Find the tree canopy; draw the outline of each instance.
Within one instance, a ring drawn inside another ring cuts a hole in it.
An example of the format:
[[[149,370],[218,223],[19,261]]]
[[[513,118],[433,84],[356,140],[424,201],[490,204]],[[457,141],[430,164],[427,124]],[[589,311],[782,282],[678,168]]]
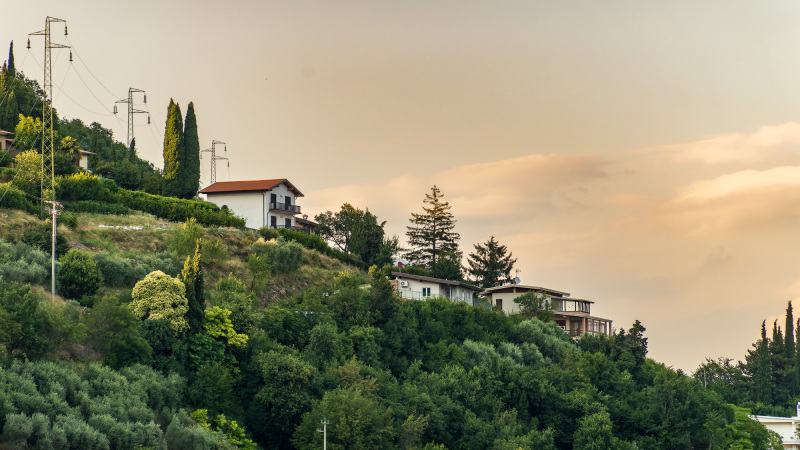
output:
[[[475,252],[468,254],[468,272],[473,281],[477,283],[480,287],[486,288],[494,286],[497,283],[510,283],[512,280],[511,274],[517,259],[512,258],[513,254],[507,251],[507,247],[498,243],[493,236],[483,244],[473,244]]]

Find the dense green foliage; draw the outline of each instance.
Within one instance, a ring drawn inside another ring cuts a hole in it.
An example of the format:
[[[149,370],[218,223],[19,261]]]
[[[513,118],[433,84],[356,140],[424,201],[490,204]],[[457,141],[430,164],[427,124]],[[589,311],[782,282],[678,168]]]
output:
[[[166,220],[181,222],[193,217],[201,224],[208,226],[244,227],[244,219],[236,217],[228,210],[224,210],[212,203],[199,201],[168,198],[137,191],[131,191],[120,189],[116,195],[116,202],[129,208],[149,213]]]
[[[398,238],[386,236],[384,230],[385,221],[379,223],[376,216],[368,211],[364,211],[345,202],[340,210],[334,213],[330,211],[316,215],[315,219],[318,223],[315,233],[338,249],[346,254],[352,254],[361,267],[365,269],[373,265],[382,266],[391,262],[391,258],[398,251]]]
[[[785,333],[776,320],[773,324],[771,336],[768,335],[766,322],[762,322],[760,337],[748,351],[744,362],[733,363],[733,359],[721,357],[715,360],[709,358],[694,371],[693,376],[728,402],[751,409],[756,414],[783,416],[793,416],[800,391],[800,382],[798,378],[798,369],[800,365],[800,354],[797,343],[800,338],[796,333],[800,330],[800,325],[796,328],[791,301],[786,308]]]
[[[48,254],[52,254],[53,229],[52,221],[47,220],[40,225],[27,229],[22,236],[22,242],[43,251]],[[57,233],[55,249],[57,257],[65,255],[69,249],[67,241],[63,234]]]
[[[58,273],[59,289],[59,293],[66,298],[79,300],[85,297],[94,295],[101,286],[103,279],[101,272],[92,258],[90,254],[81,250],[71,249],[64,257],[60,258],[61,267]]]

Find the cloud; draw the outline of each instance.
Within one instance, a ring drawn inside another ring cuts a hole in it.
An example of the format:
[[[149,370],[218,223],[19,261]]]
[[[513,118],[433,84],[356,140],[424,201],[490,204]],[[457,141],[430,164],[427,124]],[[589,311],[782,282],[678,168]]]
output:
[[[772,126],[763,126],[753,133],[735,133],[718,135],[704,140],[681,144],[650,147],[638,150],[636,152],[663,155],[673,162],[683,164],[698,162],[713,165],[735,163],[754,163],[795,154],[796,150],[791,147],[800,143],[800,123],[791,122]]]

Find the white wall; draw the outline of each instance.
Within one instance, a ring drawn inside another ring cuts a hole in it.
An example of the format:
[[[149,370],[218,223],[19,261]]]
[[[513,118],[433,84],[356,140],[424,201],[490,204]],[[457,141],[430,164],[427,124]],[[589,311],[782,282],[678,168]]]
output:
[[[285,226],[285,219],[291,219],[291,226],[296,226],[294,214],[277,211],[269,212],[269,205],[271,197],[271,194],[276,194],[276,203],[284,204],[289,197],[291,205],[297,205],[297,200],[294,193],[291,192],[283,183],[266,192],[265,199],[267,206],[267,214],[265,222],[263,226],[270,226],[272,216],[276,216],[276,225],[280,227]]]
[[[266,204],[264,203],[262,192],[235,192],[233,193],[212,193],[206,194],[208,201],[214,203],[219,206],[227,205],[230,210],[236,215],[245,219],[245,226],[253,229],[257,229],[265,225]]]

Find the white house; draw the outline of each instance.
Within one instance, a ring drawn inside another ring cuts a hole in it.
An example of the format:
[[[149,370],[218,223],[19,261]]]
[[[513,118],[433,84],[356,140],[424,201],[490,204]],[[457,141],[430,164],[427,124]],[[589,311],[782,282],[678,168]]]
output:
[[[591,306],[595,303],[588,300],[569,298],[569,293],[541,287],[517,284],[509,284],[487,288],[480,295],[488,300],[491,305],[499,308],[508,315],[520,312],[520,306],[513,300],[529,291],[544,295],[552,307],[553,320],[573,337],[578,337],[586,333],[612,335],[612,320],[591,315]]]
[[[221,206],[225,205],[236,215],[245,219],[247,228],[257,229],[262,227],[279,228],[296,228],[296,215],[301,213],[301,208],[296,203],[296,199],[304,196],[295,186],[286,179],[270,179],[264,180],[217,182],[199,191],[207,196],[207,200]]]
[[[785,449],[800,449],[800,439],[797,435],[798,425],[800,425],[800,402],[798,402],[796,408],[796,415],[793,417],[779,417],[771,416],[751,415],[750,417],[764,425],[767,429],[776,433],[781,437],[783,445]]]
[[[92,156],[97,154],[95,153],[84,150],[80,149],[79,167],[85,171],[88,171],[88,162],[89,156]]]
[[[396,290],[401,297],[409,299],[422,300],[435,296],[439,296],[447,298],[454,301],[461,301],[473,304],[473,294],[481,291],[482,289],[476,286],[460,282],[399,272],[392,272],[391,274],[396,278],[392,282]]]

